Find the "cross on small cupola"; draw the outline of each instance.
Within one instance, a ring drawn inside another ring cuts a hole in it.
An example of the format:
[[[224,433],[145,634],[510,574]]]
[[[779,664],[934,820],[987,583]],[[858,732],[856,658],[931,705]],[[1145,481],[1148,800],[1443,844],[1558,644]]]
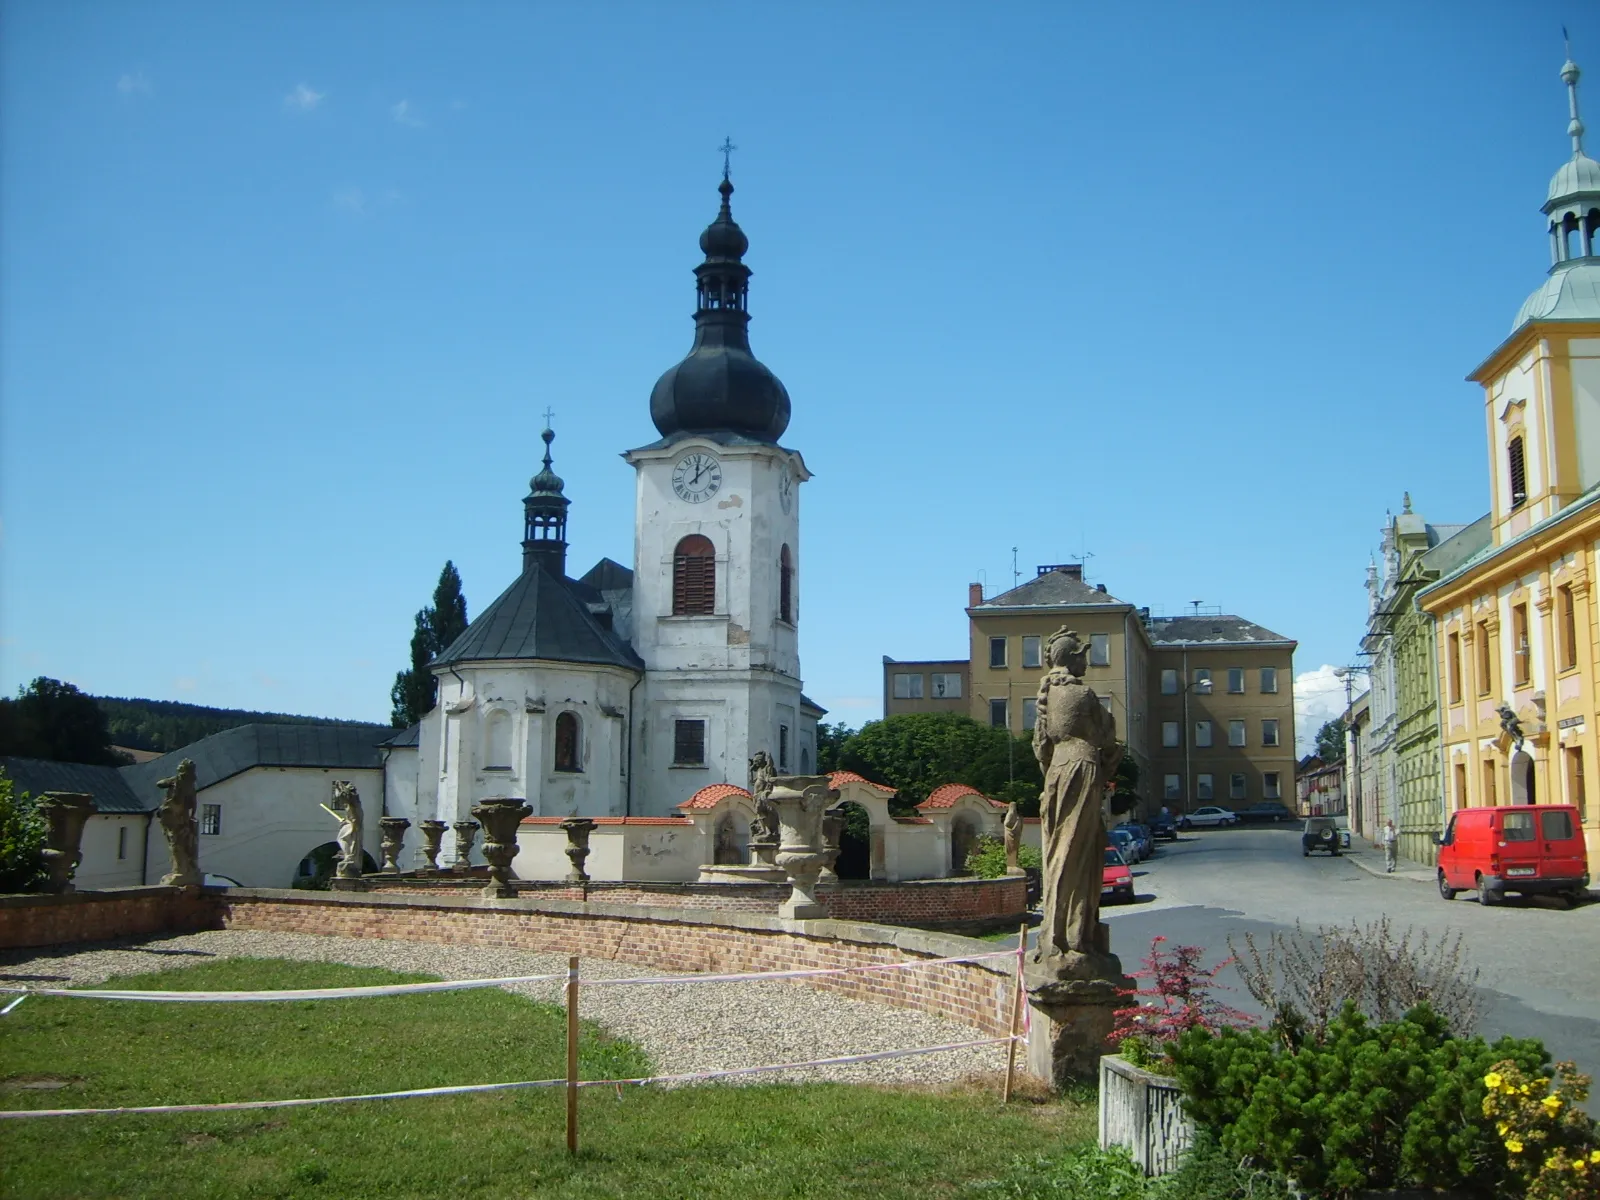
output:
[[[530,480],[530,492],[524,500],[525,518],[523,546],[523,569],[525,573],[541,563],[558,578],[564,576],[565,566],[567,512],[570,502],[564,495],[564,482],[552,469],[551,444],[555,436],[550,426],[554,413],[547,408],[545,415],[546,426],[541,435],[545,447],[541,470]]]

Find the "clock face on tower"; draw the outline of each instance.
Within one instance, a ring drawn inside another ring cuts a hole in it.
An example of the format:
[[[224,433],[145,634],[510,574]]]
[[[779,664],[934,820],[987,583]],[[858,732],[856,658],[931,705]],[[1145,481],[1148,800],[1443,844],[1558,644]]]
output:
[[[786,514],[790,513],[793,503],[794,476],[788,468],[784,468],[780,476],[778,488],[782,511]]]
[[[704,451],[692,451],[677,463],[673,471],[672,480],[674,490],[679,497],[688,503],[699,503],[708,500],[719,490],[722,478],[721,465],[716,456]]]

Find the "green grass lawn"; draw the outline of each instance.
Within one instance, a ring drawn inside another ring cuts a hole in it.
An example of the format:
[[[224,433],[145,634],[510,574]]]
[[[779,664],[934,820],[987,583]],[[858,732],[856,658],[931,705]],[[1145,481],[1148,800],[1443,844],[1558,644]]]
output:
[[[236,1113],[0,1120],[0,1196],[19,1197],[559,1196],[564,1197],[918,1197],[959,1195],[971,1181],[1004,1175],[1017,1155],[1051,1152],[1092,1138],[1093,1103],[999,1104],[996,1096],[976,1088],[932,1091],[821,1084],[584,1091],[580,1096],[582,1153],[571,1161],[564,1150],[564,1094],[560,1089]],[[564,1016],[559,1008],[493,990],[368,999],[262,1004],[152,1004],[32,998],[0,1020],[0,1109],[123,1106],[348,1094],[442,1085],[558,1077],[564,1074]],[[114,981],[114,987],[207,990],[284,989],[386,983],[427,977],[327,964],[235,959]],[[641,1050],[584,1025],[580,1070],[590,1079],[646,1074],[651,1067]],[[52,1091],[19,1086],[40,1081],[68,1081]]]

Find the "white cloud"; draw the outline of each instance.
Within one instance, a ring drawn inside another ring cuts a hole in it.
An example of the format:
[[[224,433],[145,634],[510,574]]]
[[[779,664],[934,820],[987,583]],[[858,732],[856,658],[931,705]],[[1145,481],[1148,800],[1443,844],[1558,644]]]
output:
[[[1296,676],[1294,686],[1296,717],[1296,753],[1302,757],[1314,751],[1317,731],[1328,721],[1339,717],[1345,710],[1347,703],[1346,681],[1335,674],[1336,666],[1325,664],[1313,670],[1302,672]],[[1358,677],[1352,681],[1350,698],[1366,691],[1365,680]]]
[[[309,113],[316,109],[325,98],[325,94],[316,91],[309,85],[303,82],[296,85],[284,98],[284,107],[292,112]]]
[[[183,692],[191,692],[197,690],[199,683],[197,679],[193,677],[179,677],[174,679],[172,685],[175,690]]]
[[[423,128],[425,124],[418,116],[408,100],[403,99],[390,107],[390,111],[393,118],[397,123],[414,128]]]
[[[358,187],[351,186],[336,189],[333,195],[333,202],[336,207],[358,216],[364,216],[368,210],[368,202],[365,193]]]
[[[117,81],[117,91],[124,96],[145,95],[150,93],[152,89],[149,80],[142,71],[123,73]]]

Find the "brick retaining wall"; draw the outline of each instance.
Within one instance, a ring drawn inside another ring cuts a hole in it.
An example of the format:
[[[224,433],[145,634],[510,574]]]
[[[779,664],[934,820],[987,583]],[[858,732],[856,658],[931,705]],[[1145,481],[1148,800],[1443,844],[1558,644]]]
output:
[[[0,895],[0,948],[20,948],[105,940],[165,932],[183,932],[220,927],[221,916],[208,894],[174,887],[148,886],[68,893],[63,895]]]

